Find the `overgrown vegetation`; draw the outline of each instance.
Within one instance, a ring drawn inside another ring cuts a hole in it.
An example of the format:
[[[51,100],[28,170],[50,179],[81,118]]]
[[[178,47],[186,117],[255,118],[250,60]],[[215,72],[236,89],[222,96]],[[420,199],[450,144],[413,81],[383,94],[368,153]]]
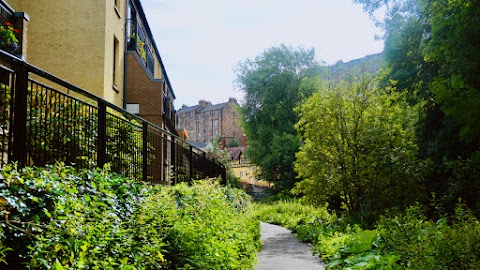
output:
[[[423,195],[422,180],[426,166],[417,158],[418,147],[415,140],[415,125],[418,115],[416,108],[407,104],[402,97],[389,89],[379,89],[374,87],[375,81],[365,79],[359,82],[349,82],[333,83],[328,87],[324,84],[319,84],[319,90],[299,108],[300,119],[296,126],[297,130],[303,135],[304,141],[296,156],[295,169],[303,180],[291,191],[303,195],[303,199],[318,205],[323,205],[328,201],[332,210],[342,210],[366,223],[372,223],[386,208],[402,208],[412,204]]]
[[[298,116],[293,110],[315,91],[314,85],[310,83],[311,79],[317,75],[318,65],[315,61],[315,53],[313,49],[294,49],[284,45],[280,45],[267,50],[254,59],[248,59],[240,63],[237,70],[237,82],[240,89],[245,92],[245,102],[241,110],[244,130],[248,136],[249,146],[247,152],[249,159],[260,168],[260,178],[265,181],[274,183],[274,190],[291,189],[297,180],[293,167],[296,153],[301,142],[299,137],[293,126],[298,120]]]
[[[468,207],[480,215],[480,169],[480,116],[480,80],[478,74],[480,67],[480,56],[478,34],[480,23],[480,0],[474,0],[353,0],[359,3],[372,15],[379,9],[383,9],[386,16],[380,23],[384,30],[385,49],[384,53],[387,66],[383,79],[383,85],[396,87],[397,91],[407,94],[409,103],[421,105],[421,114],[418,122],[416,135],[419,147],[419,158],[428,159],[432,162],[430,173],[425,177],[427,193],[435,192],[449,212],[453,213],[457,199],[461,197]]]
[[[408,207],[403,214],[384,215],[372,229],[364,229],[360,226],[350,224],[343,219],[328,214],[325,208],[303,205],[297,201],[284,201],[267,204],[256,204],[255,209],[260,220],[284,226],[296,232],[299,239],[313,244],[315,254],[321,257],[326,264],[328,269],[462,269],[478,269],[480,265],[480,223],[462,203],[458,204],[455,210],[455,214],[451,217],[445,216],[438,220],[431,220],[426,217],[424,208],[420,205]]]
[[[196,182],[191,188],[185,184],[170,187],[150,186],[110,173],[106,170],[87,170],[79,171],[59,164],[45,168],[25,168],[21,170],[9,165],[1,172],[0,195],[1,224],[0,258],[2,269],[216,269],[250,269],[255,264],[259,241],[259,227],[250,210],[250,200],[244,193],[236,189],[221,187],[210,181]]]
[[[247,60],[238,73],[238,79],[246,95],[244,118],[247,135],[252,138],[250,153],[261,153],[253,162],[270,172],[271,181],[295,184],[293,190],[287,185],[275,186],[285,192],[291,192],[316,207],[322,207],[327,203],[328,209],[356,224],[375,231],[382,237],[396,237],[379,231],[382,222],[404,217],[425,225],[427,234],[436,234],[431,238],[440,241],[442,235],[452,248],[459,239],[454,233],[447,235],[446,231],[463,231],[466,227],[456,222],[458,209],[471,209],[473,213],[465,224],[470,232],[477,230],[477,219],[480,215],[480,83],[478,72],[480,65],[478,31],[480,24],[480,0],[354,0],[374,17],[377,11],[385,12],[385,17],[376,22],[383,28],[385,36],[384,68],[379,70],[368,61],[349,70],[340,63],[327,72],[315,68],[315,62],[307,67],[295,65],[302,62],[287,53],[282,54],[275,47],[258,56],[255,61]],[[417,207],[423,215],[414,218],[408,213]],[[280,97],[298,95],[293,104]],[[359,237],[373,240],[375,233],[368,232]],[[435,254],[426,254],[430,258],[436,258],[440,245],[435,243]],[[289,77],[284,75],[293,67],[297,69]],[[295,127],[295,132],[289,132],[290,138],[281,136]],[[294,74],[299,75],[293,83],[287,78],[295,78]],[[400,251],[396,256],[409,257]],[[436,206],[429,205],[433,196]],[[459,199],[463,200],[461,206],[456,205]],[[291,164],[296,166],[291,174]],[[381,218],[387,212],[389,218]],[[454,267],[441,263],[445,267]],[[378,74],[367,74],[372,71]]]

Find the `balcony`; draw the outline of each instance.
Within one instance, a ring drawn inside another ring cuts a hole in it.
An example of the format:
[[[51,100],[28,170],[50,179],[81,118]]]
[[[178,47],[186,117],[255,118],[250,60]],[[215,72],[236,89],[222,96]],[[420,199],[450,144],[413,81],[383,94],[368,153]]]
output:
[[[142,25],[140,24],[135,12],[131,12],[130,17],[127,21],[128,36],[127,39],[127,49],[136,51],[140,57],[143,61],[143,64],[153,77],[154,73],[154,60],[151,43],[148,38]]]
[[[19,20],[25,13],[17,13],[7,4],[0,0],[0,49],[1,49],[15,55],[20,56],[22,53],[22,43],[24,28],[24,24],[23,20]]]

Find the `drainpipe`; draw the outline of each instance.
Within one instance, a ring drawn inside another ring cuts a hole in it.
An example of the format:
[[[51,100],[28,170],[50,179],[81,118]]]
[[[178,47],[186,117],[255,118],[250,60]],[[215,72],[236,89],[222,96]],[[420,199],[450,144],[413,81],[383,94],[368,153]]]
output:
[[[123,72],[124,70],[123,79],[123,109],[126,109],[126,99],[127,81],[127,59],[128,55],[127,48],[127,41],[126,32],[124,34],[124,63]],[[126,31],[126,27],[125,26],[125,31]]]

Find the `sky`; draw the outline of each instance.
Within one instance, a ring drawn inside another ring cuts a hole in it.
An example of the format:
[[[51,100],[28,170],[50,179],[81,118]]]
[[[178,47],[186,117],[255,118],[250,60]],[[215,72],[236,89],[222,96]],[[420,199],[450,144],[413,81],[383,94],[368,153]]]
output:
[[[374,21],[363,11],[361,6],[354,4],[351,0],[204,0],[141,0],[144,11],[171,84],[176,97],[175,104],[176,110],[184,105],[191,106],[196,105],[200,99],[208,100],[214,104],[228,101],[230,97],[235,97],[241,105],[244,95],[235,82],[235,70],[240,62],[249,59],[253,59],[269,48],[283,44],[296,48],[301,47],[308,48],[315,47],[316,59],[327,64],[333,64],[339,61],[346,62],[383,51],[383,41],[374,37],[381,35],[381,30],[375,27]]]

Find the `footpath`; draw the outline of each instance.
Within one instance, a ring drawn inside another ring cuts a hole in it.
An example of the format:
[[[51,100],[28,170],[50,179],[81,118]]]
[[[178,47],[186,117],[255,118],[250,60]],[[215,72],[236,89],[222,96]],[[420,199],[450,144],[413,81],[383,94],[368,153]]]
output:
[[[262,250],[258,255],[258,263],[254,270],[324,270],[325,267],[319,258],[312,255],[311,245],[299,242],[289,230],[279,226],[261,222],[261,238],[263,246]]]

